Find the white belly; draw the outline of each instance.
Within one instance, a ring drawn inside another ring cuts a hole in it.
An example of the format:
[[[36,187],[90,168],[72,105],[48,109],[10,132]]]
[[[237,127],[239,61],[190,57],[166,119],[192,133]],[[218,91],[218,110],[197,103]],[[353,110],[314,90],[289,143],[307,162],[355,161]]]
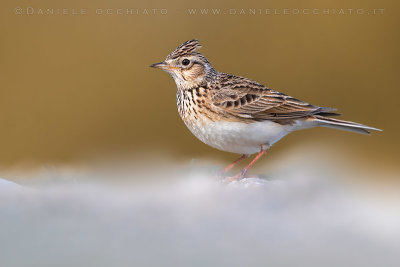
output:
[[[255,122],[247,124],[238,122],[218,121],[214,122],[209,120],[205,120],[199,121],[187,125],[188,127],[195,136],[203,142],[217,149],[229,152],[243,154],[253,154],[259,152],[262,145],[272,145],[286,135],[295,129],[299,129],[299,123],[292,125],[281,125],[277,123],[269,121]]]

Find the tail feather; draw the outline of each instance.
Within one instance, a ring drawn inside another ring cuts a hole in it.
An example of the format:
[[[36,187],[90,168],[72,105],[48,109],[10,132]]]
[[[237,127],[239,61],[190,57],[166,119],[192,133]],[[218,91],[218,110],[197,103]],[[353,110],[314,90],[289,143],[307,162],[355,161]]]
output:
[[[370,131],[381,131],[383,130],[379,129],[361,124],[348,121],[340,120],[327,117],[318,115],[315,115],[313,119],[313,120],[319,124],[319,126],[333,128],[348,131],[364,134],[370,134]]]

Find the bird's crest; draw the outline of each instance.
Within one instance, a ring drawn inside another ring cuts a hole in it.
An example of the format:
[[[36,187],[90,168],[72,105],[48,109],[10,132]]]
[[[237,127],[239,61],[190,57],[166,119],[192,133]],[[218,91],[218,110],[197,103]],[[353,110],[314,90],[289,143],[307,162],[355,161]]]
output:
[[[195,50],[201,47],[198,41],[199,40],[193,39],[191,40],[189,40],[183,43],[175,49],[172,53],[168,55],[167,59],[174,59],[180,57],[184,55],[191,54],[195,52]]]

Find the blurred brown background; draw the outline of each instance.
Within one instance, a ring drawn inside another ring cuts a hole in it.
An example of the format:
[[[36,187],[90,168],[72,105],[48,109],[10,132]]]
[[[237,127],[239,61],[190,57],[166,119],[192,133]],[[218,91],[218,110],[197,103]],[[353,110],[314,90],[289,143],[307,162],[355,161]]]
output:
[[[0,79],[1,83],[0,112],[0,165],[9,166],[27,161],[39,163],[66,163],[84,160],[88,156],[115,153],[139,154],[149,150],[171,153],[178,158],[193,158],[203,156],[231,158],[236,156],[212,149],[195,139],[181,121],[176,109],[176,87],[170,76],[147,66],[164,59],[179,43],[196,37],[203,46],[202,51],[217,70],[250,78],[277,90],[317,105],[335,107],[344,114],[342,118],[384,129],[384,132],[367,136],[321,128],[294,133],[275,145],[272,157],[298,143],[311,142],[328,142],[374,163],[397,164],[399,145],[399,60],[400,37],[399,32],[399,5],[392,1],[296,1],[245,1],[222,2],[210,1],[194,4],[187,1],[51,1],[20,1],[2,0],[1,5]],[[188,15],[188,8],[220,8],[224,10],[235,9],[262,8],[294,9],[315,8],[346,9],[345,15],[252,15],[248,13],[244,15]],[[384,15],[349,15],[347,8],[362,8],[369,12],[374,8],[384,8]],[[39,15],[38,8],[68,8],[69,15]],[[148,10],[150,15],[116,15],[116,8]],[[95,15],[97,8],[113,8],[113,15]],[[34,7],[35,15],[17,14],[16,7],[21,7],[24,14],[27,7]],[[72,8],[79,10],[86,7],[87,15],[72,15]],[[160,13],[160,8],[167,9],[167,16]],[[159,9],[154,16],[152,8]]]

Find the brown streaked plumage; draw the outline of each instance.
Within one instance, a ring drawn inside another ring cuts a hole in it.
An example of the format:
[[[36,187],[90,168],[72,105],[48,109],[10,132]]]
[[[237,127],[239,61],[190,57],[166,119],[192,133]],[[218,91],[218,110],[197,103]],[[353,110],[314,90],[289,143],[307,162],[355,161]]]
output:
[[[359,133],[368,134],[370,130],[380,130],[375,128],[352,122],[335,119],[330,117],[339,115],[334,108],[321,107],[310,104],[273,90],[249,79],[215,71],[205,56],[196,51],[200,46],[197,40],[189,40],[180,45],[162,62],[151,65],[151,67],[161,68],[169,73],[175,81],[178,87],[177,96],[177,103],[179,114],[191,132],[203,142],[215,148],[230,152],[244,154],[234,163],[223,170],[227,171],[250,154],[258,153],[255,159],[237,175],[232,178],[237,179],[242,178],[253,163],[266,152],[269,147],[286,135],[293,131],[319,126],[335,128]]]

